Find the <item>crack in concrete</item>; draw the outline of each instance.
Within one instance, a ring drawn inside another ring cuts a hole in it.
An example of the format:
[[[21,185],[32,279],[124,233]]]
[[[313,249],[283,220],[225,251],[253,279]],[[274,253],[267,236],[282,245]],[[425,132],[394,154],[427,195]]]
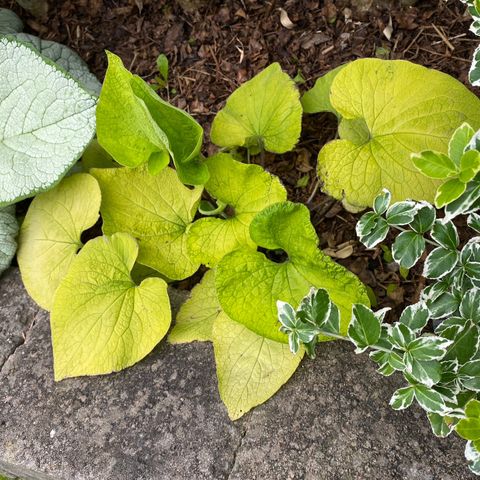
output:
[[[18,349],[24,345],[27,341],[31,333],[31,332],[37,321],[37,319],[42,312],[38,311],[34,316],[32,320],[28,326],[22,331],[22,339],[18,343],[13,346],[11,351],[8,355],[5,360],[0,366],[0,376],[3,375],[5,367],[11,358],[14,357]]]
[[[248,430],[248,426],[250,422],[250,419],[244,421],[241,427],[241,432],[239,441],[233,452],[231,466],[228,470],[228,474],[225,480],[229,480],[237,463],[237,456],[239,452],[243,445],[244,438],[246,437]]]

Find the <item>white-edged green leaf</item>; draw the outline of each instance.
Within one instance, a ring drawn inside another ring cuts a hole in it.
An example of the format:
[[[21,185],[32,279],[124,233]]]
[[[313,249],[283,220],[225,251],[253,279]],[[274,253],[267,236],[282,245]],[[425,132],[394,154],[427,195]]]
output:
[[[268,151],[276,153],[284,153],[293,149],[299,138],[301,129],[302,108],[297,87],[291,78],[283,71],[278,63],[273,63],[253,78],[243,84],[229,96],[224,108],[217,113],[211,126],[211,139],[213,143],[221,147],[231,148],[236,147],[246,147],[256,153],[263,148]]]
[[[190,189],[181,183],[174,169],[167,167],[155,175],[151,175],[145,167],[134,169],[125,168],[105,169],[93,169],[89,172],[98,180],[102,194],[101,212],[103,221],[103,232],[108,235],[118,232],[126,232],[138,239],[140,248],[138,262],[156,270],[168,278],[177,280],[187,278],[198,269],[200,263],[190,260],[187,249],[187,228],[191,223],[196,213],[203,189],[199,187]]]
[[[411,354],[408,351],[404,356],[404,362],[406,366],[406,371],[418,382],[430,387],[440,382],[441,378],[441,363],[435,360],[429,361],[422,361],[418,360]]]
[[[472,181],[480,170],[480,152],[476,150],[467,150],[462,156],[460,165],[461,171],[458,177],[461,182],[466,183]]]
[[[15,254],[17,247],[16,239],[18,231],[18,224],[15,215],[15,206],[7,206],[9,207],[0,208],[0,275],[8,268]]]
[[[220,153],[208,159],[205,163],[208,168],[210,176],[205,186],[206,191],[219,203],[226,204],[233,213],[226,218],[201,218],[189,226],[187,238],[187,245],[189,256],[193,261],[213,267],[228,253],[242,246],[256,248],[254,242],[250,239],[249,226],[255,215],[268,205],[287,200],[287,194],[279,179],[265,171],[262,167],[252,164],[244,164],[235,160],[230,154]]]
[[[368,248],[373,248],[380,243],[385,239],[389,232],[390,226],[384,218],[376,216],[376,214],[373,212],[369,212],[377,217],[375,219],[372,217],[367,217],[368,213],[362,217],[357,225],[357,233],[359,236],[361,242]],[[364,233],[363,227],[366,230],[370,229],[368,233]],[[365,223],[361,224],[363,218]],[[372,229],[370,227],[373,222]]]
[[[425,249],[425,240],[422,235],[411,231],[401,232],[396,238],[392,246],[392,254],[395,261],[405,268],[410,268],[416,264],[422,255]]]
[[[363,304],[354,304],[352,311],[352,318],[348,328],[348,335],[350,339],[356,347],[356,352],[361,353],[369,347],[377,343],[380,337],[381,325],[381,321],[376,314]]]
[[[446,205],[451,203],[459,198],[465,192],[466,188],[466,184],[458,179],[457,178],[453,178],[440,185],[437,190],[435,198],[435,206],[438,208],[442,208]]]
[[[480,360],[473,360],[468,362],[467,362],[459,368],[458,373],[458,378],[463,387],[476,392],[480,392]]]
[[[460,313],[463,318],[472,320],[479,325],[480,321],[480,288],[474,288],[469,291],[465,293],[461,301],[460,306]]]
[[[471,213],[468,217],[467,222],[469,227],[476,231],[478,233],[480,233],[480,215],[476,213]]]
[[[457,173],[458,167],[453,160],[446,155],[438,152],[430,151],[425,151],[418,154],[413,154],[411,158],[413,163],[418,170],[428,177],[436,179],[445,179]]]
[[[3,79],[0,94],[0,193],[0,205],[11,204],[50,188],[58,182],[78,159],[92,138],[95,130],[95,98],[87,93],[74,79],[29,47],[11,38],[0,38],[0,75]]]
[[[74,258],[82,246],[81,237],[83,232],[94,225],[98,220],[101,201],[101,195],[99,186],[96,180],[89,174],[81,173],[64,178],[56,187],[49,191],[39,194],[32,202],[21,226],[19,238],[19,246],[17,258],[25,288],[31,297],[44,309],[51,310],[54,296],[60,282],[67,273]]]
[[[401,388],[395,391],[389,403],[391,407],[395,410],[402,410],[408,408],[412,403],[415,396],[415,389],[412,385],[407,387]]]
[[[390,206],[386,214],[386,219],[389,225],[396,226],[406,225],[410,224],[413,220],[418,209],[417,203],[410,201],[404,201],[402,202],[398,202]]]
[[[389,207],[391,200],[391,194],[388,190],[384,189],[375,199],[373,204],[373,208],[376,214],[381,215],[382,215],[386,212],[388,207]]]
[[[430,388],[424,385],[414,385],[415,393],[415,397],[417,401],[422,408],[428,412],[443,414],[445,414],[447,409],[445,403],[441,394]]]
[[[479,333],[477,325],[471,321],[467,321],[462,327],[458,326],[453,326],[442,329],[441,336],[452,341],[448,348],[443,360],[457,360],[461,365],[472,359],[478,350],[479,342]]]
[[[471,213],[475,211],[479,208],[480,198],[480,182],[473,181],[468,184],[464,193],[456,200],[446,205],[445,209],[446,219],[452,219],[459,215],[463,214],[467,214]]]
[[[410,327],[403,323],[398,322],[393,325],[387,327],[388,329],[388,338],[391,343],[395,346],[401,349],[405,349],[415,338],[415,333]]]
[[[453,250],[456,250],[459,244],[459,239],[458,232],[456,227],[452,221],[436,220],[434,224],[430,234],[433,240],[440,244],[442,247]]]
[[[426,202],[422,202],[418,204],[418,209],[413,220],[410,225],[411,227],[416,233],[423,234],[429,231],[433,227],[436,217],[436,212],[434,207],[430,204]]]
[[[470,69],[469,70],[469,80],[472,85],[472,86],[476,87],[480,86],[480,47],[477,47],[474,52]]]
[[[451,138],[449,142],[448,151],[448,155],[458,168],[459,167],[464,152],[467,148],[471,139],[475,133],[475,131],[468,123],[464,123],[456,129]]]
[[[166,334],[170,325],[171,315],[166,283],[161,278],[147,278],[138,287],[133,281],[130,273],[138,253],[138,246],[134,238],[123,232],[107,237],[99,237],[88,242],[74,259],[66,275],[62,280],[55,294],[51,316],[51,324],[55,379],[59,380],[72,376],[105,374],[123,369],[134,364],[144,358]]]
[[[431,317],[435,319],[444,317],[453,314],[457,310],[459,306],[459,302],[457,298],[449,292],[445,292],[438,296],[437,298],[427,301],[427,306],[431,314]]]
[[[173,344],[186,343],[194,341],[211,341],[213,324],[221,312],[221,308],[218,302],[215,286],[215,270],[209,270],[205,274],[200,282],[192,290],[190,296],[181,307],[176,317],[175,324],[168,337],[168,341]]]
[[[266,401],[282,387],[296,370],[304,354],[303,348],[295,356],[290,352],[288,345],[271,340],[258,335],[239,323],[235,322],[222,313],[214,322],[213,333],[213,341],[220,396],[227,408],[229,416],[232,420],[236,420],[252,408]]]
[[[426,325],[429,319],[429,312],[427,307],[422,303],[418,303],[411,305],[407,306],[403,311],[399,319],[399,322],[404,324],[410,328],[413,332],[421,331]]]
[[[429,336],[422,336],[414,340],[407,345],[407,350],[414,359],[421,361],[440,360],[445,356],[448,347],[454,342],[447,338],[433,336],[427,335]]]
[[[459,257],[459,251],[447,249],[442,247],[438,247],[430,252],[430,253],[425,260],[423,274],[426,278],[433,279],[440,279],[452,271],[457,264]]]

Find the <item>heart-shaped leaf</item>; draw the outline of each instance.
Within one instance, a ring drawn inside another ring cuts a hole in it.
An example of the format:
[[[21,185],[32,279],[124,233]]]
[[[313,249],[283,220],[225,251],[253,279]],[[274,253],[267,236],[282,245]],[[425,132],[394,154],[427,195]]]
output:
[[[167,166],[171,156],[182,182],[193,185],[202,185],[208,180],[208,172],[206,166],[199,159],[204,129],[188,114],[164,101],[139,77],[132,74],[124,67],[120,58],[112,53],[107,52],[109,63],[97,110],[97,132],[99,144],[119,163],[125,166],[134,167],[147,163],[151,172],[155,174]]]
[[[291,78],[283,71],[278,63],[273,63],[253,78],[242,85],[228,98],[225,107],[219,111],[213,122],[211,130],[211,139],[216,145],[229,148],[241,146],[249,148],[255,153],[262,148],[273,153],[284,153],[293,149],[299,138],[301,129],[302,108],[297,87]]]
[[[193,274],[199,268],[199,262],[192,261],[187,253],[186,240],[186,232],[196,213],[203,189],[199,187],[190,189],[181,183],[174,169],[167,167],[156,175],[149,174],[146,167],[135,169],[121,168],[93,169],[89,172],[99,181],[102,194],[101,210],[103,222],[103,232],[108,235],[118,232],[128,232],[138,240],[140,248],[138,262],[156,270],[170,279],[183,279]]]
[[[134,364],[146,356],[165,335],[170,325],[171,315],[166,283],[161,278],[147,278],[138,287],[133,281],[130,274],[138,253],[138,246],[134,238],[123,232],[109,237],[99,237],[88,242],[72,263],[68,272],[61,282],[55,295],[51,317],[52,338],[55,380],[60,380],[67,377],[104,374],[121,370]]]
[[[287,336],[280,332],[276,304],[277,300],[288,302],[296,308],[312,286],[326,289],[332,300],[339,308],[341,315],[341,332],[345,333],[349,322],[353,303],[369,303],[365,288],[355,275],[333,261],[318,249],[318,237],[310,221],[310,213],[304,205],[287,202],[270,205],[256,216],[250,226],[250,235],[253,242],[260,247],[267,249],[265,253],[248,249],[239,249],[225,256],[217,267],[216,283],[218,299],[222,308],[230,318],[246,326],[256,333],[276,341],[287,342]]]
[[[241,246],[256,248],[255,243],[250,239],[249,228],[251,221],[257,213],[270,204],[286,200],[287,194],[277,177],[271,175],[258,165],[248,165],[235,161],[229,154],[219,154],[206,160],[210,175],[205,187],[208,193],[220,203],[227,205],[226,211],[231,213],[227,218],[203,218],[198,220],[191,225],[188,232],[187,243],[189,253],[192,260],[210,266],[214,266],[228,253]]]
[[[79,158],[93,136],[95,129],[95,109],[96,99],[85,91],[74,79],[29,47],[11,38],[0,38],[0,75],[3,79],[0,94],[0,123],[2,127],[0,134],[0,205],[10,204],[50,188],[62,178],[68,170]]]
[[[100,189],[97,182],[91,175],[82,173],[67,177],[53,189],[47,192],[37,195],[31,204],[20,229],[19,246],[17,258],[25,287],[32,298],[44,309],[50,310],[55,292],[60,282],[67,272],[78,250],[82,247],[81,234],[87,229],[94,225],[98,219],[101,201]]]
[[[238,419],[252,408],[268,400],[288,380],[298,367],[304,353],[302,348],[295,356],[290,352],[288,345],[265,338],[253,332],[244,326],[230,319],[222,312],[215,322],[213,332],[213,341],[219,389],[220,395],[227,408],[229,416],[232,420]]]
[[[200,283],[192,289],[190,298],[182,305],[176,317],[175,324],[168,338],[169,342],[173,344],[182,343],[188,343],[194,341],[211,341],[213,324],[222,311],[217,298],[215,286],[215,270],[209,270],[205,274]]]
[[[446,74],[404,61],[388,61],[376,59],[360,59],[349,64],[338,73],[333,81],[330,96],[331,105],[342,117],[339,129],[340,139],[329,143],[319,153],[318,170],[326,191],[336,198],[344,198],[347,204],[357,209],[371,205],[376,194],[386,187],[392,194],[392,202],[411,199],[432,201],[439,182],[426,177],[416,169],[410,157],[412,153],[430,150],[446,154],[450,138],[456,127],[467,121],[475,128],[480,127],[480,100],[458,81]]]

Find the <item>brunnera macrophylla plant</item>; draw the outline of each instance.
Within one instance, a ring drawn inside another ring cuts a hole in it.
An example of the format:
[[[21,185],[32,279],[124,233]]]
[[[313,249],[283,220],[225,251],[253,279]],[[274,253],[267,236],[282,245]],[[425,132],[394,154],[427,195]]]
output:
[[[13,12],[0,8],[0,74],[2,78],[2,90],[0,94],[0,117],[4,126],[0,135],[0,206],[10,205],[54,186],[78,160],[95,133],[95,107],[100,85],[76,53],[62,45],[22,33],[23,23]]]
[[[339,138],[328,143],[319,152],[317,170],[325,192],[337,199],[343,200],[345,207],[353,211],[358,211],[372,204],[374,197],[384,188],[388,188],[395,202],[409,198],[432,202],[439,182],[416,171],[411,159],[411,154],[426,149],[447,153],[447,146],[454,129],[464,122],[468,122],[475,128],[480,128],[480,100],[460,82],[446,74],[402,60],[359,59],[336,69],[317,80],[316,85],[301,98],[305,113],[327,111],[335,113],[339,119],[338,134]]]
[[[423,257],[423,274],[428,283],[421,293],[419,301],[405,308],[398,321],[390,324],[384,322],[388,308],[375,312],[361,304],[354,304],[350,323],[346,334],[341,331],[338,316],[338,308],[327,290],[313,288],[296,309],[286,301],[277,301],[278,314],[282,332],[288,335],[290,349],[294,354],[303,348],[313,358],[318,339],[326,336],[351,342],[359,353],[366,351],[379,366],[378,373],[387,376],[399,371],[406,381],[406,386],[396,391],[390,401],[392,408],[399,410],[407,408],[415,401],[425,410],[435,435],[445,437],[453,431],[468,441],[466,448],[466,457],[473,472],[480,475],[480,403],[477,398],[480,391],[480,239],[480,179],[471,152],[479,153],[476,147],[476,133],[467,125],[462,125],[454,133],[450,142],[449,156],[433,152],[423,152],[414,156],[415,165],[422,171],[447,182],[454,180],[466,184],[461,193],[446,195],[445,182],[439,186],[436,197],[444,211],[441,217],[433,206],[426,202],[403,201],[391,204],[391,194],[386,190],[375,198],[372,211],[364,214],[357,223],[357,233],[362,243],[369,248],[373,248],[385,240],[391,229],[400,230],[391,247],[393,258],[401,267],[410,269]],[[467,216],[467,224],[472,233],[471,238],[462,244],[454,220],[457,216]]]
[[[307,207],[287,201],[287,193],[279,179],[259,166],[240,162],[227,151],[242,147],[252,152],[292,149],[300,136],[301,106],[295,84],[276,63],[238,89],[220,113],[213,134],[219,144],[232,137],[223,152],[206,159],[199,157],[203,130],[193,118],[159,98],[149,85],[126,70],[118,56],[108,53],[109,65],[96,112],[98,138],[86,150],[81,162],[84,172],[74,173],[33,200],[20,228],[18,261],[26,289],[41,307],[50,310],[55,380],[82,375],[104,374],[125,368],[143,359],[166,334],[171,324],[171,310],[167,290],[168,283],[190,277],[203,265],[210,268],[180,311],[170,338],[173,343],[205,339],[213,342],[220,392],[231,417],[236,418],[273,395],[296,369],[304,353],[291,357],[286,335],[278,331],[275,304],[278,295],[296,304],[313,285],[327,289],[340,306],[343,331],[352,303],[369,303],[365,288],[357,278],[320,251]],[[276,136],[267,118],[283,118],[281,134]],[[101,218],[102,234],[84,244],[84,238],[92,238]],[[252,117],[261,112],[253,130],[248,132]],[[208,195],[208,208],[199,209],[204,195]],[[232,134],[242,124],[242,137]],[[271,95],[266,94],[268,83],[274,87]]]

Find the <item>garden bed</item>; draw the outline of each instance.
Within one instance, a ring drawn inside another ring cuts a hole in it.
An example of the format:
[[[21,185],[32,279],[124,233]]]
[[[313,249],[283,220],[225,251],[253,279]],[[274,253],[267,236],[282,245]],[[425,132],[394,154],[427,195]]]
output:
[[[34,18],[10,1],[0,2],[23,17],[2,9],[0,20],[0,65],[5,83],[0,112],[4,119],[0,184],[0,285],[0,471],[29,480],[199,478],[420,478],[465,478],[464,442],[438,439],[454,431],[468,441],[465,453],[471,471],[480,474],[480,324],[480,214],[480,101],[472,92],[480,71],[478,40],[468,31],[471,19],[461,2],[356,1],[217,2],[197,0],[173,2],[94,0],[51,2],[49,16]],[[480,4],[469,4],[475,34],[480,36]],[[373,204],[373,212],[352,214]]]

